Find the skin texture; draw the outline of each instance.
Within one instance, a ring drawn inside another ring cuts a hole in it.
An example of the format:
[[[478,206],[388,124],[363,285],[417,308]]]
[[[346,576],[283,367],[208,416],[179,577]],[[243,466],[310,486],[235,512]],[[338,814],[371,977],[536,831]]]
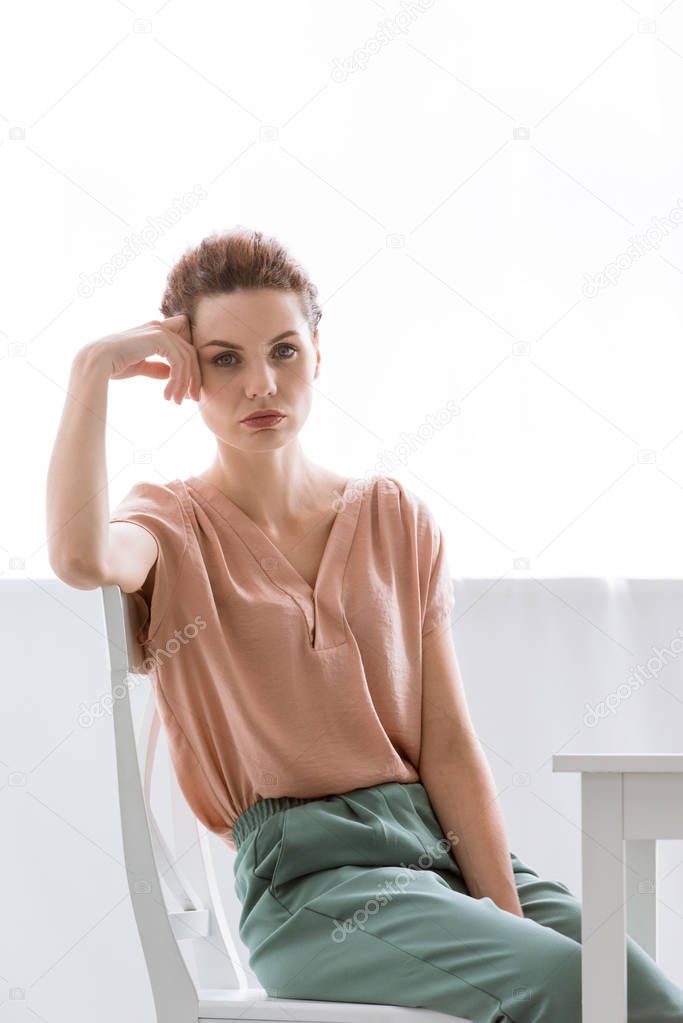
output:
[[[298,436],[309,415],[321,360],[317,331],[312,335],[297,294],[272,288],[201,297],[193,318],[191,333],[200,368],[202,384],[198,405],[203,421],[216,438],[216,455],[211,467],[200,475],[228,495],[250,518],[274,539],[287,543],[315,526],[336,495],[332,492],[345,483],[345,479],[312,462],[303,452]],[[255,409],[277,407],[288,415],[276,427],[254,430],[239,421]],[[239,352],[209,343],[216,339],[242,346]],[[270,340],[291,329],[297,333],[273,344]]]

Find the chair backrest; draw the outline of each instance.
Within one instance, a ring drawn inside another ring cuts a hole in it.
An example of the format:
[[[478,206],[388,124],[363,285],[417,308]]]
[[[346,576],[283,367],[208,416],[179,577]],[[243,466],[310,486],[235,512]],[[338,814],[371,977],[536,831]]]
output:
[[[205,989],[254,989],[247,977],[248,954],[231,929],[217,883],[210,843],[211,835],[189,808],[171,765],[168,773],[174,844],[165,839],[151,805],[151,784],[160,728],[154,688],[145,669],[145,655],[136,638],[139,623],[135,602],[117,586],[101,587],[109,654],[119,798],[125,861],[132,904],[160,1020],[188,1018],[198,1009],[198,991]],[[145,710],[136,741],[129,690],[132,678],[148,688]]]

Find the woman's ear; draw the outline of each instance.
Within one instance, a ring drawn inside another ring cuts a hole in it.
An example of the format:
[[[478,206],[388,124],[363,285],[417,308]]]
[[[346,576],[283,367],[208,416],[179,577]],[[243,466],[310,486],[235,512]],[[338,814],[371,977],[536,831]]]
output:
[[[319,347],[319,333],[317,328],[311,336],[315,354],[316,362],[314,374],[314,380],[319,376],[319,368],[321,359]]]

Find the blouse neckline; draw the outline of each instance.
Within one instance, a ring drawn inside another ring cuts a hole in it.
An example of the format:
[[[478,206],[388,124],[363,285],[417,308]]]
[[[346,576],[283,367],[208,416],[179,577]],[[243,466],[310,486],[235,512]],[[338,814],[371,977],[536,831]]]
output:
[[[366,488],[362,486],[359,494],[352,493],[359,482],[356,478],[348,479],[340,498],[341,506],[336,514],[322,554],[314,587],[310,585],[262,529],[218,487],[201,477],[191,476],[182,482],[198,493],[223,517],[228,521],[259,565],[261,570],[275,586],[287,593],[298,605],[306,621],[309,643],[316,651],[338,646],[347,641],[342,600],[342,583]]]

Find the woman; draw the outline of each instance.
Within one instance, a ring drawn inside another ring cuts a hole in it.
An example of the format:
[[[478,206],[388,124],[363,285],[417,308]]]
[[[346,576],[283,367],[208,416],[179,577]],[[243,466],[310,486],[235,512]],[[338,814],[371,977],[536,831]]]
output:
[[[395,478],[347,479],[308,460],[297,437],[309,413],[320,365],[318,292],[304,271],[277,240],[240,228],[210,237],[184,255],[170,273],[159,320],[88,344],[77,354],[47,482],[51,565],[64,582],[85,589],[114,584],[133,596],[140,611],[140,635],[180,785],[197,817],[235,851],[235,886],[241,902],[240,932],[258,980],[271,996],[423,1006],[482,1023],[580,1020],[580,904],[563,883],[544,879],[509,850],[491,773],[469,717],[451,637],[452,585],[443,534],[426,504]],[[216,438],[216,456],[208,470],[183,480],[136,483],[109,516],[104,438],[108,381],[139,375],[168,379],[164,397],[197,400],[203,421]],[[628,939],[629,1022],[658,1023],[683,1020],[683,993],[632,939]],[[146,362],[155,353],[168,362]]]

